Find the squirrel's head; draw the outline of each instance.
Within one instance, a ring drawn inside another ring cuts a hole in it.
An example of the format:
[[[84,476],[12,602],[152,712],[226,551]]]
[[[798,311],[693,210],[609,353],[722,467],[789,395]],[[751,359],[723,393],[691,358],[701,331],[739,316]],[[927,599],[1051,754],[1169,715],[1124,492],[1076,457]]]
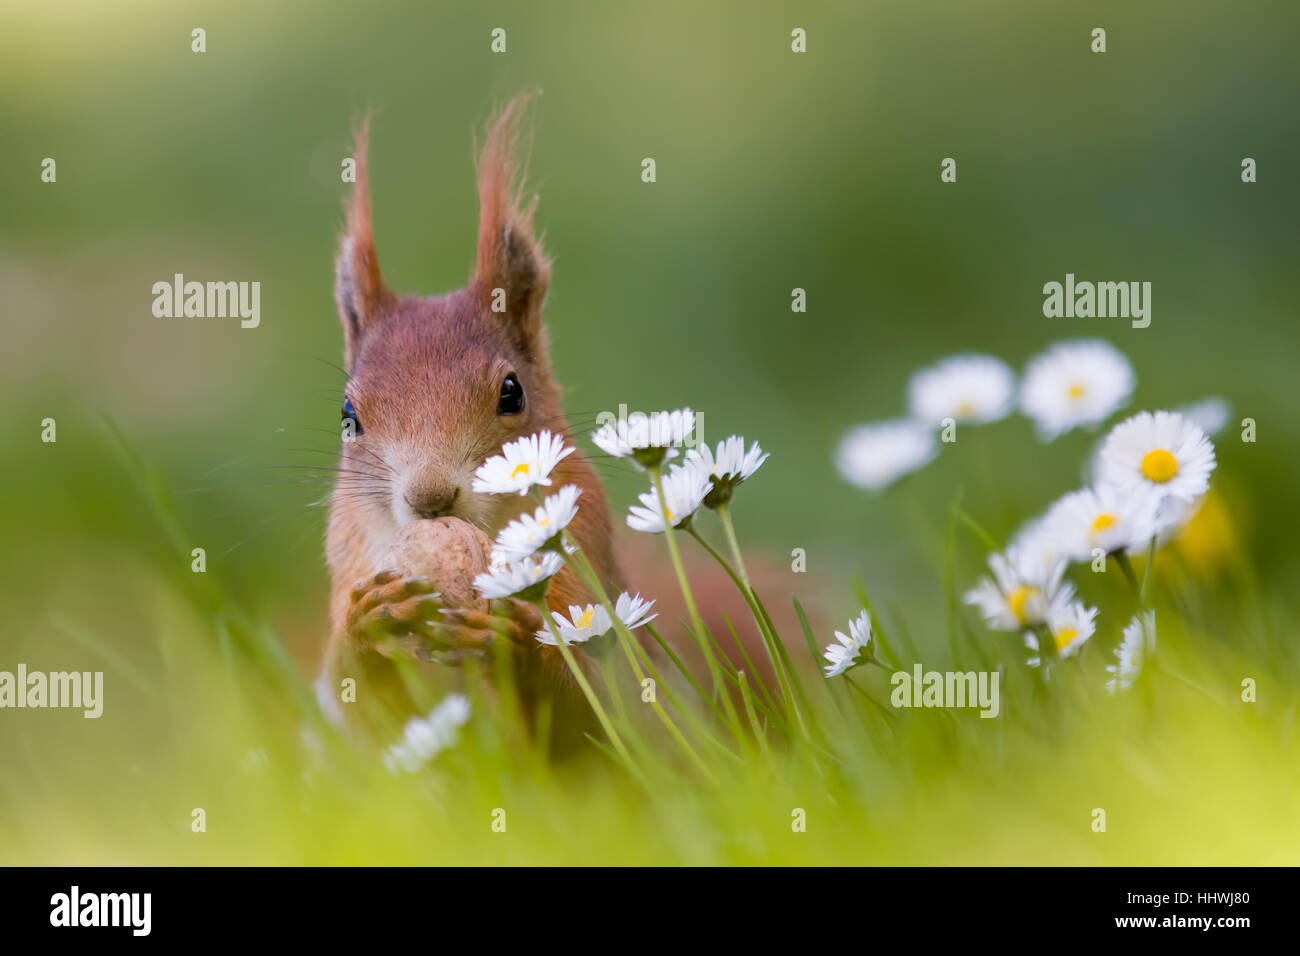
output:
[[[551,375],[541,314],[549,279],[549,264],[533,231],[533,203],[522,204],[515,162],[515,137],[524,104],[516,99],[492,122],[477,161],[480,219],[475,270],[466,288],[440,297],[399,297],[383,285],[374,245],[368,192],[367,127],[361,129],[356,156],[356,182],[336,268],[336,298],[345,336],[346,390],[341,398],[345,435],[351,418],[352,437],[345,442],[334,502],[359,511],[358,517],[381,537],[412,521],[444,515],[458,516],[491,533],[520,508],[520,502],[472,492],[473,472],[506,441],[547,428],[563,429],[558,392]]]

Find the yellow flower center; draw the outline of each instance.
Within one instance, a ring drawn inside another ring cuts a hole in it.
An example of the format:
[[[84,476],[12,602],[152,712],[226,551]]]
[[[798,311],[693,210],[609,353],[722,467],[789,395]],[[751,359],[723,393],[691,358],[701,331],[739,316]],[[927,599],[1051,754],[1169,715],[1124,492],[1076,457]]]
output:
[[[1026,610],[1029,601],[1038,593],[1038,589],[1030,586],[1019,586],[1007,598],[1008,606],[1011,612],[1020,623],[1026,623]]]
[[[1054,634],[1054,640],[1058,652],[1062,651],[1077,639],[1079,633],[1076,629],[1070,628],[1066,628]]]
[[[1154,449],[1144,456],[1141,463],[1141,471],[1150,481],[1163,483],[1171,480],[1177,473],[1179,468],[1178,461],[1172,453],[1164,449]]]
[[[511,478],[518,478],[521,474],[527,476],[530,472],[530,467],[528,463],[521,463],[516,465],[511,474]]]
[[[594,606],[589,606],[580,616],[575,623],[575,628],[579,629],[590,628],[594,616]]]
[[[1115,515],[1108,512],[1103,512],[1096,517],[1091,526],[1091,531],[1095,534],[1100,533],[1116,525],[1118,520]]]
[[[1084,385],[1078,383],[1074,383],[1069,386],[1067,394],[1069,398],[1077,400],[1085,395],[1086,389]]]
[[[676,521],[675,516],[671,508],[666,508],[667,520],[671,523],[675,525]]]
[[[975,410],[973,403],[967,400],[963,400],[958,406],[956,411],[958,417],[968,417],[974,414]]]

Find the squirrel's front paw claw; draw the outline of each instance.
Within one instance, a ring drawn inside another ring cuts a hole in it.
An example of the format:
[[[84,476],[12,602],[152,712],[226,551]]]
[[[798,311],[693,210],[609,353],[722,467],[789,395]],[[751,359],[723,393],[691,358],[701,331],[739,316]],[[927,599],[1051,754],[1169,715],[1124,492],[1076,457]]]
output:
[[[535,634],[545,626],[537,610],[528,604],[506,600],[494,602],[488,612],[459,608],[444,608],[442,619],[446,625],[467,630],[476,633],[487,633],[527,647],[535,645]]]
[[[455,607],[443,607],[437,620],[428,622],[427,634],[433,645],[430,659],[453,666],[461,665],[466,659],[489,660],[495,642],[504,640],[517,649],[527,650],[536,646],[535,634],[542,627],[540,615],[529,605],[512,602],[495,603],[491,612]]]
[[[386,570],[369,579],[358,582],[352,589],[347,617],[347,630],[359,639],[374,642],[381,652],[395,641],[402,643],[419,631],[426,621],[436,620],[441,611],[441,600],[431,579],[419,577],[402,577],[398,571]]]
[[[489,611],[444,606],[430,578],[402,577],[399,571],[386,570],[353,586],[348,612],[348,630],[385,656],[403,655],[451,666],[459,666],[469,659],[488,660],[495,641],[503,639],[518,648],[529,649],[536,645],[535,634],[544,626],[539,613],[530,605],[513,601],[494,601]]]
[[[491,625],[489,616],[456,608],[442,608],[437,619],[425,622],[426,626],[424,632],[429,642],[429,659],[450,666],[459,666],[469,659],[487,660],[500,633],[499,629]]]

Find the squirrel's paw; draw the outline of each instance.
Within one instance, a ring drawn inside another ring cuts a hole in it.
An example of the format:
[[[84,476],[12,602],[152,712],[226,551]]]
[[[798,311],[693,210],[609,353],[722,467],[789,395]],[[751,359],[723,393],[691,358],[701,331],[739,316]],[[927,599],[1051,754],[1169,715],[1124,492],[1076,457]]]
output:
[[[534,634],[543,626],[540,616],[531,605],[506,599],[492,602],[489,611],[444,606],[438,619],[429,629],[429,635],[434,645],[431,656],[433,660],[453,666],[459,665],[467,658],[488,659],[495,642],[505,640],[517,651],[528,652],[538,646]]]
[[[439,629],[469,644],[488,643],[494,639],[504,639],[524,649],[530,649],[537,644],[535,635],[544,625],[541,617],[532,605],[508,599],[499,599],[490,603],[488,611],[460,608],[444,608]]]
[[[536,646],[535,633],[544,626],[541,617],[531,605],[507,599],[492,602],[488,611],[444,606],[432,580],[424,577],[404,577],[397,570],[384,570],[370,579],[358,582],[351,591],[347,620],[349,633],[372,646],[384,656],[408,655],[417,659],[455,666],[462,664],[468,658],[487,660],[495,640],[504,639],[524,651]]]
[[[389,569],[356,583],[351,590],[346,622],[348,633],[363,643],[369,644],[386,656],[402,653],[422,659],[430,659],[428,632],[442,611],[441,599],[432,580],[424,577],[403,577],[400,571]]]

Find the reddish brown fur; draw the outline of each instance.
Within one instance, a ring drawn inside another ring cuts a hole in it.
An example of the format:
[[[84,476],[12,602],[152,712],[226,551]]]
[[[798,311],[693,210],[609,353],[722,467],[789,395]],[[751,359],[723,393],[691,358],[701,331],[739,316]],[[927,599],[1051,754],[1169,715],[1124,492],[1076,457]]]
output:
[[[361,128],[356,152],[357,179],[337,266],[336,295],[343,327],[349,380],[346,391],[361,423],[362,435],[344,444],[327,537],[327,553],[333,580],[332,632],[325,670],[325,689],[332,692],[339,678],[353,671],[388,686],[395,683],[379,650],[368,636],[349,631],[348,614],[357,599],[353,587],[374,577],[398,526],[418,516],[413,502],[452,501],[443,513],[459,517],[492,535],[532,502],[525,497],[478,494],[470,488],[474,471],[505,442],[546,429],[567,435],[558,388],[553,378],[540,314],[549,280],[549,264],[533,234],[533,204],[522,207],[515,163],[516,135],[525,103],[515,100],[492,123],[476,164],[481,211],[475,271],[464,289],[437,298],[395,296],[383,283],[374,244],[368,187],[368,123]],[[609,588],[621,582],[611,543],[610,519],[602,486],[580,452],[564,460],[556,469],[553,488],[570,482],[583,488],[579,513],[570,529]],[[538,646],[530,637],[518,644],[528,658],[523,669],[556,686],[570,690],[570,676],[555,649]],[[556,610],[593,600],[568,569],[556,577],[547,599]],[[517,417],[496,414],[502,380],[512,370],[525,388],[525,409]],[[492,312],[493,289],[505,289],[506,313]]]
[[[452,500],[446,511],[492,535],[533,502],[529,498],[475,494],[471,487],[473,472],[506,441],[545,429],[568,435],[541,317],[551,267],[534,234],[535,201],[523,204],[515,142],[526,103],[516,100],[493,120],[477,162],[480,219],[474,271],[464,289],[439,297],[397,296],[384,285],[375,248],[369,195],[368,122],[358,134],[356,183],[337,262],[336,296],[344,332],[349,396],[364,433],[343,447],[327,537],[327,555],[332,574],[331,635],[322,682],[322,700],[336,702],[340,679],[349,675],[370,688],[358,694],[388,704],[388,719],[401,719],[412,707],[393,664],[391,646],[357,624],[367,606],[377,608],[383,623],[410,631],[398,653],[421,651],[422,591],[396,574],[375,580],[400,525],[416,516],[409,501]],[[526,704],[558,690],[558,706],[580,724],[587,715],[569,672],[555,649],[538,645],[531,634],[542,624],[533,609],[507,602],[493,609],[505,616],[490,623],[512,635]],[[599,480],[579,451],[562,461],[553,475],[555,489],[570,482],[583,488],[579,511],[571,529],[612,594],[621,586],[607,503]],[[700,608],[711,631],[738,667],[749,668],[731,642],[724,611],[747,646],[757,678],[771,685],[772,675],[742,598],[715,566],[694,569]],[[700,662],[693,641],[680,639],[683,608],[676,606],[676,583],[660,553],[639,585],[659,600],[660,626],[698,672]],[[547,603],[558,611],[593,601],[574,574],[566,569],[552,582]],[[493,636],[482,616],[452,615],[449,630],[460,648],[482,648]],[[510,418],[496,414],[501,381],[514,370],[526,394],[525,412]],[[494,288],[506,290],[506,313],[491,311]],[[794,626],[786,608],[771,609],[784,626]]]

